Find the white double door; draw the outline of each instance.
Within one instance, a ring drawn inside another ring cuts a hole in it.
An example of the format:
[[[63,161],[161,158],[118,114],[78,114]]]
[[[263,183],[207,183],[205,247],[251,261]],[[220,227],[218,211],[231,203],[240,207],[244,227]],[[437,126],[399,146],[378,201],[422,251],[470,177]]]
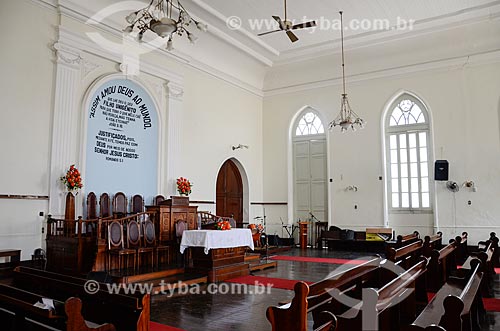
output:
[[[293,144],[294,182],[294,220],[311,221],[311,212],[318,221],[324,222],[328,221],[327,184],[327,166],[326,139],[307,139],[302,140],[296,139]]]

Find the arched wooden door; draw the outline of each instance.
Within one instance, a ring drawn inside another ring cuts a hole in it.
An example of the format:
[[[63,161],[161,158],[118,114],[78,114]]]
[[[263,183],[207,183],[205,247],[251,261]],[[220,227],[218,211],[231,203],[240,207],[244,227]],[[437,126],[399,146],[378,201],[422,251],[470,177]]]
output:
[[[216,214],[220,216],[225,216],[230,217],[232,214],[237,223],[237,227],[242,227],[243,217],[243,185],[241,175],[235,163],[228,159],[223,165],[218,173],[216,189]]]

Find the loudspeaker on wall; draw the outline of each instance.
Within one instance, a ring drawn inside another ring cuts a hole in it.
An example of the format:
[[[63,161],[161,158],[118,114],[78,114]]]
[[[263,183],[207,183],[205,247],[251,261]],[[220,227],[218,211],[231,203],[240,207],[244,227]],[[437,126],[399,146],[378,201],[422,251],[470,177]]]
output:
[[[448,180],[449,170],[449,164],[447,160],[436,160],[435,163],[434,176],[435,174],[434,179],[438,181],[446,181]]]

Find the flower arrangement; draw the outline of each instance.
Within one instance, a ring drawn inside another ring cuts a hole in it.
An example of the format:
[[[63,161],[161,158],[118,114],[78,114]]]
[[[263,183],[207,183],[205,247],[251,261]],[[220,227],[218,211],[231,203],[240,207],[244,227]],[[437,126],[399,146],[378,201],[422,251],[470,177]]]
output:
[[[229,222],[230,221],[219,219],[220,220],[216,223],[215,228],[218,230],[230,230],[231,228],[231,226]]]
[[[81,177],[80,173],[76,167],[74,166],[76,165],[71,165],[67,172],[65,176],[60,177],[61,182],[62,182],[69,192],[70,191],[77,191],[77,190],[82,188],[83,186]]]
[[[190,194],[192,186],[193,186],[187,178],[181,177],[179,178],[178,178],[176,183],[177,185],[177,190],[180,195],[184,195],[186,196]]]
[[[263,228],[262,224],[250,224],[249,227],[252,231],[254,233],[262,233],[264,232],[264,228]]]

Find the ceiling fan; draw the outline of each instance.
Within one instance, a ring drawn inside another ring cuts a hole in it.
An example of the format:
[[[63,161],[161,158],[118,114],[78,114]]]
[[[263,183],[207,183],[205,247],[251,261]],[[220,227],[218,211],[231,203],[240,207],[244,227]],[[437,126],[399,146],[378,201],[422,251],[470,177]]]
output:
[[[282,31],[286,31],[287,36],[288,36],[292,43],[298,41],[298,37],[290,30],[294,30],[308,28],[316,26],[316,22],[314,21],[305,22],[293,25],[292,21],[287,19],[287,0],[284,0],[284,12],[285,10],[284,21],[278,16],[271,16],[279,23],[279,29],[258,34],[260,36],[276,32]]]

